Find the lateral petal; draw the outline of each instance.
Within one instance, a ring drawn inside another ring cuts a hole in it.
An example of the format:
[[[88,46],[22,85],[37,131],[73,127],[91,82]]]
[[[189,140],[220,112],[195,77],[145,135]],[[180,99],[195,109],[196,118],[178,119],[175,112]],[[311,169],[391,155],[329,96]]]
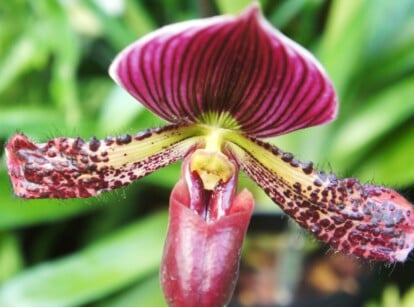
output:
[[[334,174],[325,174],[314,169],[311,163],[303,163],[298,161],[289,153],[284,152],[276,147],[252,138],[248,138],[233,132],[228,138],[233,143],[228,143],[228,148],[240,165],[241,169],[249,175],[278,205],[302,227],[306,229],[320,240],[347,254],[353,254],[368,259],[383,261],[404,261],[414,246],[414,212],[413,205],[396,192],[388,188],[359,183],[357,179],[352,178],[342,179],[337,179]]]
[[[337,100],[333,87],[324,70],[315,58],[307,51],[272,27],[263,17],[257,4],[252,4],[239,16],[221,16],[174,24],[160,29],[143,37],[120,53],[110,68],[110,75],[132,95],[153,112],[169,122],[200,122],[232,129],[239,129],[247,134],[258,137],[268,137],[282,134],[299,129],[329,122],[335,118],[337,110]]]
[[[41,144],[35,144],[31,142],[22,134],[15,135],[6,146],[6,155],[7,165],[15,194],[23,198],[64,198],[89,197],[97,195],[103,192],[124,186],[158,169],[174,162],[183,157],[190,148],[196,145],[199,140],[196,136],[198,128],[181,125],[171,125],[165,127],[148,130],[132,136],[127,134],[113,138],[109,137],[104,140],[93,138],[87,142],[79,138],[57,138]]]

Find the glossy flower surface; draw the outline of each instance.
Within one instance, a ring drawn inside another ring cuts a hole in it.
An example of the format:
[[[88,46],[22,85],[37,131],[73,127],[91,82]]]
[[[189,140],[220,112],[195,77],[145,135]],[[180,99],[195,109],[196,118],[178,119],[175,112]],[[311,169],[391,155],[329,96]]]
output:
[[[234,286],[217,290],[213,285],[232,285],[236,277],[241,245],[253,207],[253,201],[246,191],[236,196],[237,176],[240,169],[253,179],[290,217],[320,240],[342,252],[380,261],[404,261],[414,245],[414,210],[410,203],[392,189],[359,183],[355,178],[338,179],[335,175],[316,170],[310,162],[302,163],[290,154],[260,139],[280,135],[299,129],[327,123],[335,118],[337,111],[337,99],[332,85],[323,68],[311,54],[273,28],[262,16],[255,3],[239,16],[222,16],[180,23],[164,27],[141,38],[118,55],[109,71],[114,80],[150,110],[171,124],[139,133],[100,140],[93,138],[88,142],[81,139],[57,138],[41,144],[34,144],[21,134],[14,136],[6,147],[8,168],[16,195],[25,198],[49,198],[90,197],[125,185],[177,160],[184,159],[182,175],[171,197],[170,222],[162,267],[161,278],[167,300],[172,306],[180,306],[187,300],[207,305],[227,303]],[[218,271],[202,265],[209,261],[217,266]],[[227,236],[220,232],[228,226],[233,236]],[[184,238],[199,243],[200,252]],[[194,301],[193,293],[206,293]],[[211,296],[218,291],[224,292],[215,299]]]

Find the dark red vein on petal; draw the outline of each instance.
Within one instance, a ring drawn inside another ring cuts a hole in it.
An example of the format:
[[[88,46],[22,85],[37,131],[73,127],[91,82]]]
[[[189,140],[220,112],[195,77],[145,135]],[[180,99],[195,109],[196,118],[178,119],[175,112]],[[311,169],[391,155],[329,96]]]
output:
[[[264,103],[273,90],[275,95],[277,94],[277,87],[268,93],[265,88],[272,88],[274,82],[278,73],[274,72],[272,74],[273,66],[273,56],[267,56],[264,52],[262,58],[267,58],[269,62],[267,65],[263,64],[264,60],[261,61],[264,66],[266,73],[262,80],[259,90],[256,92],[259,93],[259,97],[250,97],[257,93],[252,91],[248,97],[244,98],[244,101],[255,100],[255,104],[244,103],[245,108],[242,108],[242,113],[244,116],[239,120],[245,124],[243,124],[243,128],[247,131],[253,130],[261,120],[263,114],[268,114],[273,111]],[[250,83],[253,85],[259,81],[260,77],[261,69],[257,69],[257,77]],[[269,53],[271,52],[271,48],[269,42],[266,37],[262,40],[266,42],[269,49]],[[272,78],[269,81],[269,76]],[[262,36],[264,35],[260,33]]]
[[[250,91],[256,86],[254,76],[257,70],[257,62],[259,61],[258,52],[259,40],[257,31],[255,31],[255,23],[253,19],[249,18],[244,27],[239,29],[240,41],[240,47],[236,50],[240,52],[235,58],[239,58],[244,60],[234,61],[231,74],[229,79],[234,80],[233,84],[233,88],[227,89],[229,92],[227,96],[229,101],[227,111],[223,107],[221,111],[225,111],[236,114],[243,104],[243,96]],[[235,70],[239,67],[239,71]]]
[[[296,116],[298,107],[302,102],[301,97],[298,95],[302,94],[302,98],[303,96],[304,86],[306,86],[306,80],[309,74],[306,65],[303,60],[300,58],[298,59],[299,63],[294,64],[298,67],[301,66],[302,68],[301,72],[302,73],[298,74],[299,78],[295,79],[289,87],[286,92],[286,96],[283,98],[290,102],[286,107],[282,109],[282,112],[278,114],[278,126],[281,130],[285,121],[289,121],[293,114],[295,114],[294,118],[297,119],[301,117]]]
[[[118,67],[118,75],[126,76],[122,78],[123,85],[124,85],[128,88],[132,87],[135,93],[134,97],[140,100],[144,97],[145,97],[138,87],[132,75],[132,70],[131,68],[137,60],[138,59],[134,59],[134,57],[130,55],[132,51],[127,54],[126,59],[125,61],[120,62],[119,66]]]
[[[197,52],[197,57],[193,57],[190,62],[189,69],[193,75],[190,81],[193,83],[187,83],[187,90],[188,96],[196,102],[195,105],[200,115],[210,111],[213,107],[212,103],[206,104],[207,101],[211,102],[208,90],[205,88],[209,85],[210,77],[214,69],[215,65],[209,62],[211,61],[211,55],[219,45],[220,41],[217,35],[227,35],[229,34],[222,33],[216,34],[218,29],[213,29],[208,30],[210,37],[202,45],[202,50]],[[198,40],[202,41],[201,36]],[[200,94],[200,98],[196,96]],[[195,43],[193,46],[197,46]]]
[[[174,72],[178,74],[177,90],[178,100],[182,108],[182,116],[186,116],[192,119],[195,117],[195,113],[192,110],[190,105],[195,103],[189,99],[187,90],[188,86],[188,80],[191,79],[190,70],[183,68],[188,65],[187,59],[189,58],[188,54],[189,54],[193,45],[193,41],[197,39],[198,35],[193,35],[186,44],[185,48],[181,45],[177,45],[177,49],[182,49],[183,53],[181,57],[176,61],[180,63],[178,71]],[[182,95],[182,90],[181,88],[182,84],[185,84],[185,94],[186,96],[185,99]],[[196,33],[201,33],[207,30],[203,29]],[[183,79],[185,75],[187,77],[184,81]],[[186,71],[188,73],[183,73]]]
[[[245,60],[245,62],[252,62],[249,72],[244,74],[244,79],[250,79],[250,81],[244,81],[243,84],[247,84],[247,87],[243,88],[242,84],[239,84],[238,92],[240,97],[234,98],[235,102],[232,106],[231,113],[235,115],[241,121],[245,122],[247,119],[245,112],[246,103],[244,102],[249,100],[251,96],[261,92],[260,91],[258,85],[259,76],[264,66],[262,58],[259,58],[258,54],[259,42],[259,38],[256,36],[254,36],[254,32],[248,32],[253,35],[255,40],[253,44],[254,49],[250,57]],[[252,113],[255,113],[254,109],[257,108],[258,103],[253,105],[252,108],[253,108]],[[266,69],[266,76],[268,73],[268,69]],[[239,100],[236,102],[237,99]],[[260,85],[262,87],[264,86]]]
[[[278,51],[282,53],[279,55],[277,63],[275,60],[275,65],[283,63],[283,69],[281,75],[280,84],[277,85],[278,88],[271,97],[267,97],[267,103],[263,103],[260,110],[255,114],[263,114],[266,120],[260,120],[259,122],[260,117],[256,117],[252,120],[253,126],[249,133],[256,135],[261,135],[260,131],[264,131],[269,132],[262,128],[260,124],[265,124],[266,129],[269,129],[269,127],[273,127],[278,130],[279,128],[280,110],[286,107],[285,104],[288,102],[285,98],[286,93],[288,90],[294,76],[292,72],[289,73],[288,66],[289,66],[287,53],[283,45],[279,46]],[[277,65],[274,69],[276,72],[280,69]],[[277,57],[270,54],[271,58],[275,58]],[[270,105],[270,111],[268,108]]]
[[[237,29],[236,25],[234,24],[229,28],[229,32],[224,35],[224,37],[216,36],[214,40],[218,43],[222,43],[218,48],[210,49],[212,50],[208,57],[212,62],[207,69],[208,74],[206,74],[205,81],[203,85],[203,92],[204,96],[203,105],[203,109],[207,111],[212,111],[219,112],[222,104],[227,106],[228,102],[223,99],[223,95],[226,85],[223,84],[223,78],[230,75],[226,74],[230,55],[232,52],[232,46],[237,43],[236,33]],[[230,50],[225,50],[226,48],[230,48]],[[225,80],[230,81],[227,77]],[[201,69],[201,66],[197,67]]]
[[[161,49],[160,54],[159,81],[159,87],[161,91],[162,95],[162,103],[164,104],[169,108],[171,115],[177,116],[179,114],[179,110],[176,106],[173,95],[172,94],[168,99],[165,91],[169,88],[170,89],[174,86],[172,78],[165,83],[165,75],[166,75],[165,71],[168,67],[171,63],[171,59],[175,58],[167,55],[169,53],[173,50],[170,46],[174,41],[175,37],[173,36],[166,40],[165,44],[164,44],[159,48]],[[167,83],[169,86],[167,87]]]
[[[157,99],[154,93],[151,88],[147,68],[148,63],[144,59],[146,55],[148,47],[149,49],[152,44],[148,43],[141,47],[141,49],[136,51],[134,50],[131,51],[130,58],[128,62],[130,64],[134,57],[137,57],[139,68],[139,76],[134,76],[130,75],[131,78],[139,78],[143,82],[139,84],[133,83],[137,86],[144,86],[149,96],[150,100],[146,99],[140,102],[147,106],[151,104],[151,109],[158,115],[164,118],[166,118],[165,114],[162,109],[157,103]],[[131,74],[138,72],[135,70],[131,70]]]
[[[250,83],[251,87],[248,92],[248,95],[247,95],[241,99],[245,101],[256,100],[252,107],[252,116],[246,116],[248,114],[245,113],[246,119],[244,120],[247,124],[249,120],[253,123],[255,122],[254,118],[264,103],[266,98],[269,94],[266,89],[271,87],[276,77],[276,74],[272,74],[272,58],[265,53],[260,58],[258,52],[259,48],[266,49],[270,49],[269,41],[264,37],[263,33],[259,33],[256,37],[258,46],[255,50],[254,57],[258,58],[258,63],[260,63],[260,66],[256,68],[254,77],[251,79],[253,79]],[[267,48],[263,48],[260,44],[261,39],[264,42]],[[243,112],[249,111],[246,107]],[[244,103],[245,107],[249,105]],[[265,72],[263,77],[263,71]]]
[[[313,109],[316,111],[317,106],[321,105],[322,103],[318,104],[317,98],[321,93],[321,89],[317,82],[311,82],[315,84],[311,90],[312,84],[308,81],[307,84],[303,86],[301,92],[297,94],[302,96],[295,97],[297,102],[298,100],[298,103],[294,109],[293,107],[289,110],[287,110],[288,115],[286,116],[285,120],[280,123],[281,127],[286,131],[290,128],[292,129],[295,128],[298,118],[302,119],[304,123],[306,123],[308,116],[309,111]],[[317,93],[315,87],[319,87],[319,91]],[[305,106],[305,108],[302,107]]]
[[[242,104],[241,98],[247,89],[248,81],[251,76],[250,70],[254,69],[253,62],[257,59],[257,55],[253,60],[249,57],[256,47],[257,49],[256,43],[250,39],[254,36],[252,32],[252,28],[251,17],[243,24],[239,25],[235,25],[234,42],[230,41],[227,43],[230,45],[231,51],[227,53],[227,58],[223,60],[223,64],[227,65],[227,75],[222,74],[222,78],[218,80],[222,92],[219,94],[220,100],[226,103],[222,106],[218,105],[218,110],[221,111],[226,108],[227,113],[233,109],[239,109],[239,104]],[[231,80],[226,82],[226,79]]]
[[[151,61],[146,61],[146,64],[149,65],[149,70],[150,74],[148,75],[149,79],[149,83],[152,87],[153,91],[154,91],[157,98],[155,101],[155,105],[162,105],[162,110],[164,116],[173,115],[169,112],[172,108],[168,108],[168,101],[163,100],[161,83],[162,81],[162,76],[164,67],[161,65],[160,60],[161,62],[160,54],[165,45],[168,44],[169,40],[166,40],[162,45],[154,43],[147,46],[153,46],[150,50],[152,59]]]

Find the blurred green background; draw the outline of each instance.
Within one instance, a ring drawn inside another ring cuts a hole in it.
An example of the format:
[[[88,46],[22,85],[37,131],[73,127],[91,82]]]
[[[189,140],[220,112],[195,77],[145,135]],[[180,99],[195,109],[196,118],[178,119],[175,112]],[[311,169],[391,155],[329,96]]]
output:
[[[107,69],[115,55],[128,44],[152,30],[169,23],[224,13],[238,13],[251,1],[245,0],[192,1],[188,0],[32,0],[0,1],[0,143],[3,147],[10,136],[20,130],[34,140],[41,141],[58,136],[102,137],[133,132],[163,124],[114,84],[107,74]],[[261,0],[263,14],[280,30],[313,52],[326,68],[332,78],[341,101],[338,119],[332,124],[300,131],[275,139],[274,143],[303,160],[313,160],[322,169],[335,171],[340,176],[355,176],[366,182],[375,182],[396,188],[414,202],[414,15],[414,0],[365,0],[335,1],[313,0]],[[0,151],[0,307],[68,306],[165,306],[158,282],[158,272],[167,221],[167,208],[169,192],[179,176],[179,163],[161,170],[124,189],[97,198],[84,200],[20,200],[13,196],[5,168],[4,154]],[[273,302],[295,302],[299,285],[306,270],[306,258],[322,247],[292,224],[287,224],[275,241],[251,234],[246,242],[248,247],[266,245],[268,249],[279,248],[278,265],[286,268],[274,274],[286,292]],[[414,306],[414,291],[403,272],[413,277],[414,267],[410,263],[389,268],[360,261],[358,269],[369,267],[366,277],[370,282],[346,293],[364,294],[359,302],[366,306]],[[258,200],[257,216],[274,217],[274,223],[285,223],[278,209],[243,175],[242,182],[254,190]],[[253,291],[254,285],[243,295],[239,288],[238,302],[263,303]],[[260,268],[260,259],[243,255]],[[331,259],[323,251],[317,259]],[[275,229],[266,229],[263,233],[274,233]],[[356,274],[356,283],[361,281],[361,275]],[[317,270],[317,276],[327,276]]]

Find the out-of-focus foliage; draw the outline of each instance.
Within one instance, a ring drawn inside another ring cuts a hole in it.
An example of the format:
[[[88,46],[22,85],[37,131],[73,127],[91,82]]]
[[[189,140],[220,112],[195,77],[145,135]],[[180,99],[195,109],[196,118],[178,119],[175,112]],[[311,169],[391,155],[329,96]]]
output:
[[[414,287],[407,291],[402,297],[400,294],[398,289],[395,285],[391,284],[384,289],[382,295],[381,300],[377,301],[371,301],[366,304],[365,307],[409,307],[414,306]]]
[[[193,1],[189,0],[36,0],[0,1],[0,144],[4,144],[13,133],[21,131],[39,142],[59,135],[88,137],[137,131],[163,123],[114,85],[107,75],[107,68],[117,52],[139,37],[164,24],[221,13],[237,13],[250,1],[242,0]],[[393,1],[383,0],[326,1],[322,0],[262,0],[263,10],[268,19],[283,32],[309,49],[319,58],[332,78],[339,95],[341,104],[338,119],[330,125],[300,131],[274,140],[281,148],[294,152],[300,159],[312,159],[327,170],[333,169],[343,176],[356,176],[365,181],[373,181],[399,188],[407,188],[414,185],[414,64],[414,2],[410,0]],[[154,173],[128,188],[95,199],[66,201],[50,200],[22,201],[13,196],[6,173],[3,152],[1,152],[0,179],[0,290],[0,306],[47,306],[138,306],[164,306],[156,278],[166,223],[165,213],[153,213],[167,210],[168,192],[179,176],[179,164]]]
[[[165,214],[159,214],[145,218],[107,236],[99,241],[72,255],[56,261],[47,262],[21,274],[3,286],[0,290],[0,306],[72,306],[102,297],[129,284],[157,271],[157,267],[161,259],[161,253],[165,228]],[[141,257],[138,261],[134,261],[133,257],[145,251],[145,257]]]

